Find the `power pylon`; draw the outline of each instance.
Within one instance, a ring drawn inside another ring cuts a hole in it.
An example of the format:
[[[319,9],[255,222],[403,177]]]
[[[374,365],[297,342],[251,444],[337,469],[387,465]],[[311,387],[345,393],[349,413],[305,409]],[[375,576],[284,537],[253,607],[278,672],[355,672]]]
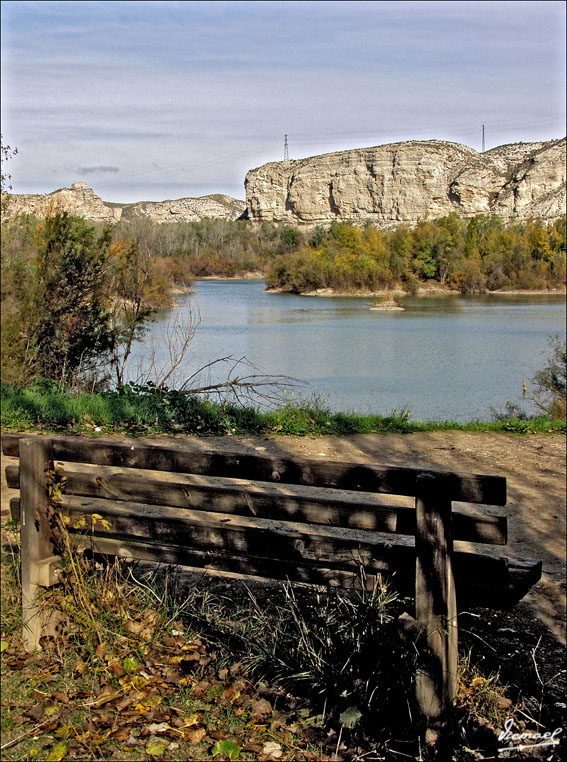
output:
[[[484,153],[485,151],[485,125],[482,125],[482,147],[481,152]]]
[[[288,161],[289,159],[288,142],[288,138],[287,134],[285,134],[284,141],[284,161]]]

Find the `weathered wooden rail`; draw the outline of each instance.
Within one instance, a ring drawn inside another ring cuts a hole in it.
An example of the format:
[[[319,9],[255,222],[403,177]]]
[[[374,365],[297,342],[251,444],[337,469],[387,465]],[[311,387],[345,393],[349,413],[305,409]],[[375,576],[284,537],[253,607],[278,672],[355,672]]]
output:
[[[102,554],[320,585],[373,586],[383,576],[401,593],[415,596],[415,616],[402,619],[406,630],[423,639],[430,658],[416,679],[416,695],[420,710],[430,722],[444,718],[455,697],[457,674],[457,611],[474,604],[507,609],[522,598],[541,577],[541,562],[454,550],[454,540],[498,546],[507,543],[507,518],[452,510],[453,501],[501,506],[506,503],[506,480],[501,477],[279,457],[78,438],[3,435],[3,454],[19,457],[19,466],[6,467],[7,486],[20,489],[20,497],[11,501],[12,517],[21,520],[22,589],[25,646],[31,650],[38,648],[41,630],[35,602],[39,587],[53,584],[54,557],[47,520],[46,464],[62,461],[66,477],[64,506],[71,519],[98,514],[106,521],[96,521],[88,535],[75,538]],[[378,493],[415,498],[413,506],[379,504]],[[176,475],[164,480],[163,472]]]

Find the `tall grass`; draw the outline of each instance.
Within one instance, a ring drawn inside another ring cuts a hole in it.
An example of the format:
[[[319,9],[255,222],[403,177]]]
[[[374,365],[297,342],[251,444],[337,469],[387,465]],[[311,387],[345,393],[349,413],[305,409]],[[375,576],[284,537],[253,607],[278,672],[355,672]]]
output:
[[[233,404],[223,403],[153,386],[126,386],[113,391],[93,393],[78,393],[62,390],[54,383],[42,381],[25,388],[6,384],[1,385],[1,425],[4,430],[28,430],[90,432],[109,432],[118,431],[132,434],[181,433],[196,435],[256,434],[269,433],[298,436],[330,434],[342,436],[371,433],[409,433],[421,431],[452,430],[528,433],[537,432],[566,432],[566,420],[552,420],[546,415],[528,418],[515,414],[497,416],[491,421],[472,421],[464,424],[451,421],[429,421],[413,420],[408,410],[400,409],[386,415],[333,412],[318,398],[289,402],[273,410],[265,411]]]

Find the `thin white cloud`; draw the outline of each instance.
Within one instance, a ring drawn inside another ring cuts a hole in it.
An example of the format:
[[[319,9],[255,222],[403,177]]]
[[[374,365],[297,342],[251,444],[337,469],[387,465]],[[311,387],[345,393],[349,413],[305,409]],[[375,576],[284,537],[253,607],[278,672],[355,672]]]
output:
[[[3,131],[8,142],[21,150],[12,167],[14,191],[51,190],[55,181],[73,182],[77,168],[120,167],[120,173],[98,171],[107,200],[134,200],[177,188],[222,192],[242,186],[246,170],[282,156],[284,132],[288,134],[292,158],[334,150],[414,138],[436,137],[480,147],[481,124],[485,124],[489,147],[504,142],[552,138],[564,135],[565,89],[563,3],[505,2],[314,2],[63,2],[9,2],[3,3]]]

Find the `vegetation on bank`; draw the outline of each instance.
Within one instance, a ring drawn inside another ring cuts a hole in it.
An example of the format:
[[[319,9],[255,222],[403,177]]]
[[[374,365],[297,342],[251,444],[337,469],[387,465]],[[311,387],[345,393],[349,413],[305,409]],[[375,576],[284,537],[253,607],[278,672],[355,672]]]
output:
[[[269,287],[297,293],[306,292],[321,288],[330,288],[342,292],[370,291],[401,288],[412,294],[426,281],[433,281],[466,294],[489,291],[519,289],[547,289],[564,287],[566,279],[566,227],[564,218],[546,224],[539,220],[505,223],[499,217],[480,215],[467,220],[454,213],[430,222],[420,222],[414,228],[400,227],[393,231],[380,230],[370,224],[362,228],[343,223],[333,223],[328,229],[316,228],[303,243],[298,233],[297,244],[289,254],[279,257],[271,264],[267,279]]]
[[[560,283],[565,264],[564,220],[545,226],[538,222],[505,227],[495,218],[475,218],[467,222],[453,215],[433,223],[422,223],[412,231],[400,229],[390,233],[340,224],[314,231],[306,244],[298,230],[265,225],[254,230],[245,224],[212,219],[180,226],[160,226],[142,221],[113,229],[94,226],[64,212],[40,220],[23,216],[2,227],[2,420],[5,428],[89,429],[202,434],[278,432],[292,434],[344,434],[460,428],[524,431],[560,430],[565,416],[565,348],[556,337],[549,365],[537,374],[530,399],[542,413],[535,419],[513,405],[492,423],[412,422],[406,410],[386,415],[359,415],[347,412],[333,413],[321,402],[297,402],[282,389],[285,380],[263,375],[246,365],[246,375],[236,375],[241,366],[230,358],[212,358],[208,367],[225,361],[228,375],[224,383],[199,387],[196,372],[189,379],[194,385],[167,389],[190,344],[196,325],[191,316],[187,325],[173,325],[168,341],[171,366],[136,386],[125,384],[132,343],[143,336],[153,313],[169,299],[172,286],[181,278],[190,259],[199,254],[199,242],[205,240],[217,248],[235,262],[239,241],[258,253],[268,240],[273,248],[263,249],[263,266],[275,256],[271,273],[280,273],[278,283],[293,290],[320,285],[371,287],[403,281],[408,288],[420,278],[438,278],[453,285],[462,264],[479,277],[500,272],[505,281],[490,279],[490,286]],[[277,409],[260,413],[257,402],[280,400]],[[324,272],[331,280],[316,280]],[[217,403],[206,397],[215,391]],[[471,280],[465,289],[476,289]],[[352,282],[353,272],[362,278]]]
[[[413,420],[407,410],[393,411],[390,415],[364,414],[332,411],[315,399],[290,402],[274,409],[264,411],[227,402],[218,402],[151,385],[125,385],[119,389],[100,392],[76,392],[61,389],[52,382],[41,380],[25,388],[3,383],[1,389],[1,422],[3,430],[26,431],[105,433],[119,432],[134,435],[150,434],[227,435],[348,435],[374,433],[409,433],[421,431],[452,430],[528,433],[541,432],[557,433],[566,431],[565,419],[557,419],[547,413],[531,418],[513,406],[489,422],[475,421],[465,423]]]

